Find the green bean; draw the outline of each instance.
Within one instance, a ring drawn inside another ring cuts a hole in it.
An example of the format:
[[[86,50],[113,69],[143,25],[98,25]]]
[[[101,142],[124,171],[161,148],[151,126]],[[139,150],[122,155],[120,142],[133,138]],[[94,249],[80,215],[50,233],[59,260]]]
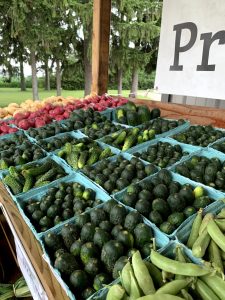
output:
[[[220,300],[216,295],[210,288],[210,287],[201,280],[199,279],[197,279],[195,286],[195,288],[197,292],[201,298],[203,300]]]
[[[156,287],[160,287],[164,284],[163,281],[162,274],[160,270],[154,265],[150,262],[149,261],[145,261],[145,265],[147,266],[149,273],[153,280],[153,281],[156,286]]]
[[[164,270],[162,270],[162,275],[163,283],[167,283],[166,282],[174,279],[174,274],[166,271]]]
[[[120,286],[122,285],[117,284],[110,287],[110,288],[107,295],[106,300],[122,300],[124,295],[125,295],[125,290]]]
[[[121,275],[121,281],[123,286],[128,294],[130,294],[130,290],[131,286],[130,288],[131,282],[130,273],[132,270],[132,268],[130,263],[129,260],[122,270]]]
[[[210,268],[204,266],[196,265],[192,263],[187,263],[179,262],[169,258],[165,257],[157,252],[153,250],[152,249],[150,257],[152,262],[152,263],[161,269],[174,274],[178,274],[192,277],[193,276],[202,276],[208,274],[213,271]]]
[[[215,244],[214,240],[211,240],[209,247],[209,256],[210,262],[212,262],[213,267],[214,267],[219,270],[218,271],[223,273],[224,271],[224,269],[220,253],[220,250],[216,243]]]
[[[181,293],[185,300],[193,300],[192,296],[190,295],[186,289],[182,289],[181,292]]]
[[[207,248],[209,244],[211,239],[209,234],[207,230],[207,228],[205,228],[201,235],[200,235],[194,243],[192,248],[192,252],[194,256],[196,256],[198,258],[202,258],[205,254]]]
[[[187,262],[183,254],[183,252],[181,248],[181,246],[177,246],[176,249],[176,260],[181,262],[185,262],[183,263]],[[176,274],[175,278],[176,280],[181,279],[185,279],[185,276],[177,274]]]
[[[206,227],[207,227],[209,221],[213,219],[214,219],[214,215],[211,213],[207,213],[204,217],[202,221],[201,225],[199,229],[199,235],[201,235]]]
[[[142,297],[141,297],[135,300],[183,300],[183,298],[176,296],[168,294],[157,294],[159,295],[153,294],[155,295],[150,295]]]
[[[187,247],[191,249],[192,248],[194,243],[198,237],[199,235],[199,231],[202,221],[202,214],[203,210],[201,209],[200,209],[197,214],[195,219],[192,225],[191,232],[187,242]]]
[[[133,273],[133,272],[134,271],[130,272],[131,283],[130,296],[130,300],[135,300],[140,297],[141,297],[141,294],[140,289],[138,285],[137,281]]]
[[[224,253],[221,249],[220,251],[220,255],[222,260],[225,260],[225,251]]]
[[[217,224],[220,229],[220,230],[224,232],[225,230],[225,219],[215,219],[216,224]]]
[[[225,208],[224,208],[219,212],[221,213],[217,214],[217,216],[216,217],[221,219],[225,218]]]
[[[180,279],[182,280],[174,280],[166,284],[156,291],[156,294],[166,294],[170,293],[172,295],[176,295],[183,289],[187,287],[190,282],[190,280]]]
[[[222,300],[225,300],[225,281],[224,281],[219,277],[215,275],[213,276],[206,275],[206,276],[201,277],[202,281],[206,284],[207,284],[210,289]]]
[[[137,280],[139,286],[144,293],[144,295],[147,295],[155,293],[155,289],[153,281],[143,260],[142,259],[139,251],[137,251],[133,254],[132,259],[132,264],[134,272],[134,274]]]
[[[217,225],[214,220],[211,220],[208,224],[207,229],[209,234],[214,241],[220,248],[221,249],[225,252],[225,237],[223,233],[221,231]]]

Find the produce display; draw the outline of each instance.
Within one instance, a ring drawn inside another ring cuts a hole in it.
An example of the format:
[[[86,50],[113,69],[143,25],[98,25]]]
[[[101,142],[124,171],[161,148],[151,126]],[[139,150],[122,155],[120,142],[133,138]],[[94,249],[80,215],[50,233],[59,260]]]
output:
[[[156,108],[151,111],[148,107],[149,106],[144,105],[136,106],[134,102],[129,102],[123,106],[119,108],[115,111],[115,118],[116,122],[132,126],[136,126],[144,123],[156,118],[160,117],[160,110]]]
[[[160,118],[158,118],[151,121],[144,123],[142,127],[145,130],[154,130],[157,135],[164,133],[175,128],[184,124],[186,122],[182,119],[177,120],[179,121]]]
[[[65,176],[66,174],[63,168],[54,161],[48,158],[41,162],[26,164],[21,167],[17,168],[13,166],[9,167],[9,171],[3,178],[3,182],[10,188],[11,192],[15,195],[19,194],[23,192],[27,192],[33,188],[41,187],[54,181],[55,180]]]
[[[211,213],[203,214],[205,206],[209,212],[215,207],[220,193],[206,188],[181,177],[164,168],[170,167],[190,153],[186,149],[197,148],[185,146],[168,139],[155,139],[160,134],[171,135],[170,131],[186,123],[183,119],[177,121],[161,118],[160,110],[156,108],[151,110],[145,105],[137,106],[123,98],[113,98],[107,95],[99,96],[94,95],[81,100],[71,98],[53,97],[41,102],[26,102],[20,106],[14,104],[0,111],[0,116],[13,115],[11,120],[0,121],[0,135],[15,133],[0,139],[0,166],[2,181],[12,193],[17,204],[25,213],[27,223],[35,228],[34,235],[42,239],[44,252],[49,255],[52,266],[59,271],[61,276],[77,300],[85,299],[102,289],[99,300],[139,300],[171,300],[176,299],[225,300],[224,268],[225,264],[225,207],[217,214]],[[225,163],[221,161],[223,155],[211,158],[204,156],[212,156],[213,151],[208,148],[203,151],[195,151],[171,169],[183,176],[225,192]],[[225,137],[225,132],[209,126],[190,126],[187,130],[171,136],[182,143],[205,147],[218,140],[216,144],[209,146],[225,154],[225,143],[218,139]],[[154,235],[152,229],[154,229],[158,245],[165,247],[170,240],[169,248],[161,248],[160,255],[156,250]],[[185,227],[177,228],[182,224],[188,228],[183,237],[179,235]],[[108,120],[110,112],[117,124]],[[190,258],[200,262],[199,266],[190,262]],[[72,175],[64,180],[55,181],[69,174]],[[35,193],[25,193],[39,187]],[[97,187],[91,181],[100,186],[98,197]],[[105,290],[109,290],[108,295],[102,296]],[[174,245],[179,245],[173,254]],[[121,151],[135,152],[133,155]],[[111,282],[115,279],[119,279],[116,284]],[[143,143],[154,139],[153,143]],[[189,218],[190,223],[182,223]],[[180,245],[179,240],[188,246]],[[102,112],[108,108],[117,108]],[[177,236],[178,240],[170,241]],[[113,194],[114,199],[109,198]]]
[[[225,162],[221,162],[217,157],[211,158],[211,159],[204,156],[200,156],[194,155],[191,159],[180,164],[176,166],[175,170],[178,173],[195,181],[203,183],[209,186],[217,189],[223,191],[225,191]]]
[[[89,212],[78,216],[74,223],[70,223],[63,226],[59,234],[55,233],[51,231],[44,236],[44,242],[55,268],[59,270],[63,278],[75,295],[77,299],[85,299],[95,292],[103,288],[105,284],[109,284],[112,280],[117,278],[119,274],[134,252],[134,248],[140,250],[143,254],[143,258],[149,255],[152,244],[153,233],[151,228],[147,225],[143,223],[143,217],[136,211],[129,211],[122,205],[112,199],[103,204],[103,207],[95,208]]]
[[[103,123],[94,123],[90,125],[86,125],[84,129],[81,130],[82,133],[94,140],[99,139],[105,136],[118,131],[124,128],[124,127],[115,124],[108,120],[107,120]]]
[[[165,169],[162,169],[152,178],[146,181],[143,181],[137,184],[130,184],[122,196],[118,196],[117,200],[119,200],[126,205],[135,208],[140,213],[160,228],[160,230],[166,234],[172,234],[176,228],[180,226],[183,222],[183,221],[196,212],[199,208],[203,208],[209,205],[213,201],[207,195],[205,190],[199,186],[195,188],[189,184],[182,185],[179,182],[173,181],[171,172]]]
[[[83,138],[78,140],[73,141],[70,143],[66,143],[64,147],[57,153],[57,155],[64,159],[73,169],[82,169],[86,166],[90,166],[96,163],[96,162],[114,155],[109,146],[104,149],[97,143],[95,141],[91,140],[88,138]]]
[[[103,160],[94,166],[85,166],[82,171],[84,174],[101,186],[110,194],[115,193],[125,188],[132,182],[136,183],[144,178],[157,172],[157,168],[151,164],[145,165],[142,161],[135,157],[132,157],[131,160],[127,160],[122,156],[118,156],[115,161],[110,161],[106,159]]]
[[[93,189],[87,188],[83,185],[77,182],[71,182],[67,183],[61,182],[55,187],[49,188],[45,195],[42,196],[40,200],[30,199],[24,207],[24,210],[31,221],[31,222],[38,232],[43,232],[56,225],[75,216],[77,216],[86,211],[102,203],[102,201],[96,198],[96,193]]]
[[[142,129],[135,127],[136,128],[131,128],[123,129],[122,131],[116,132],[103,138],[102,141],[107,144],[109,144],[123,151],[125,151],[137,145],[155,138],[155,130],[151,129],[142,130]]]
[[[173,145],[167,142],[161,142],[161,141],[153,145],[150,145],[145,151],[141,152],[136,152],[132,154],[146,161],[154,164],[161,168],[165,168],[171,166],[181,159],[184,156],[189,154],[189,152],[185,151],[183,151],[181,146],[179,144],[175,145]]]
[[[224,300],[225,281],[221,277],[214,273],[212,268],[204,265],[197,265],[190,262],[188,258],[179,246],[176,249],[175,259],[165,257],[154,250],[151,250],[150,261],[144,261],[138,251],[134,253],[131,260],[123,267],[121,274],[121,284],[116,284],[109,288],[106,298],[106,300],[121,300],[125,299],[148,300],[180,300],[184,299],[189,300],[195,299],[210,300]]]
[[[31,161],[39,160],[45,156],[45,154],[41,148],[36,145],[25,139],[24,139],[20,146],[18,146],[12,143],[11,145],[7,145],[5,146],[9,148],[8,149],[0,152],[0,170],[8,169],[11,166],[16,166],[25,164],[30,162]]]
[[[224,278],[225,254],[225,208],[223,208],[217,215],[213,213],[208,213],[203,216],[203,211],[199,210],[196,216],[192,225],[191,231],[186,244],[192,251],[192,253],[195,257],[203,259],[210,262],[220,275],[221,274]]]
[[[198,125],[199,126],[191,126],[185,131],[177,134],[173,136],[173,138],[182,143],[184,143],[199,146],[206,147],[210,144],[223,137],[225,137],[225,132],[223,131],[218,130],[214,128],[210,125],[206,126],[202,126]]]
[[[225,153],[225,141],[221,142],[219,142],[212,146],[212,148],[223,153]]]

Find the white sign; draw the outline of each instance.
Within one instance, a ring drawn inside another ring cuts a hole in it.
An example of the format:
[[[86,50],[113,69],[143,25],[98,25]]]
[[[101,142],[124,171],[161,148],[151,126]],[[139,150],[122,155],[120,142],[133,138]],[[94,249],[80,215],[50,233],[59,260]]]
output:
[[[160,93],[220,99],[225,100],[225,0],[163,0],[163,6],[162,25],[161,30],[155,87]]]

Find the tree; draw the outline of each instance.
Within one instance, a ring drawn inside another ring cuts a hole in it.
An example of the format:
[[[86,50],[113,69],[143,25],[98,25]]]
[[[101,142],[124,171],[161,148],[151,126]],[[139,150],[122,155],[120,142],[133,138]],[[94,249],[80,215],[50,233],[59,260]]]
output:
[[[119,59],[115,57],[115,53],[120,60],[117,66],[119,71],[121,64],[129,65],[132,73],[131,95],[136,96],[138,88],[138,74],[140,68],[144,68],[151,58],[154,52],[157,50],[153,41],[159,36],[160,30],[159,20],[161,15],[161,1],[153,0],[115,0],[113,3],[115,8],[113,28],[114,34],[120,37],[116,47],[116,51],[112,51],[113,56],[112,60]],[[121,87],[117,89],[121,92]],[[121,86],[121,78],[119,81]],[[121,77],[121,72],[119,74]],[[120,56],[117,54],[120,53]]]
[[[65,10],[67,6],[67,1],[53,0],[35,0],[29,1],[25,0],[15,1],[11,0],[6,2],[10,2],[10,7],[8,12],[8,16],[11,20],[12,25],[11,30],[11,36],[14,38],[18,38],[21,43],[29,50],[29,55],[32,72],[32,78],[33,100],[39,100],[38,91],[37,70],[36,66],[37,54],[39,49],[45,45],[49,45],[57,40],[57,28],[53,28],[52,26],[54,18],[58,18],[59,14]],[[0,5],[4,5],[5,0],[0,0]]]

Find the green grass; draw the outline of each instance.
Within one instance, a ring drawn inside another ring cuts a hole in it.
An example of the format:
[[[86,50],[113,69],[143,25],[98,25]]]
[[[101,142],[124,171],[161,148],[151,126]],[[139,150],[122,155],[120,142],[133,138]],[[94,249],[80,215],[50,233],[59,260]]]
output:
[[[19,90],[21,89],[15,88],[0,88],[0,107],[4,107],[13,102],[18,104],[28,99],[32,99],[32,91],[31,89],[27,89],[27,91],[23,92]],[[65,97],[72,96],[76,98],[80,98],[84,96],[84,92],[83,90],[71,91],[66,90],[62,90],[62,96]],[[42,90],[44,89],[39,89],[39,97],[41,100],[48,97],[57,95],[55,90],[48,91]],[[116,95],[118,91],[114,90],[109,90],[108,93],[112,95]],[[124,90],[123,92],[123,96],[128,96],[130,91],[128,90]],[[148,99],[139,94],[138,98],[143,98]],[[141,92],[140,90],[139,93]]]

